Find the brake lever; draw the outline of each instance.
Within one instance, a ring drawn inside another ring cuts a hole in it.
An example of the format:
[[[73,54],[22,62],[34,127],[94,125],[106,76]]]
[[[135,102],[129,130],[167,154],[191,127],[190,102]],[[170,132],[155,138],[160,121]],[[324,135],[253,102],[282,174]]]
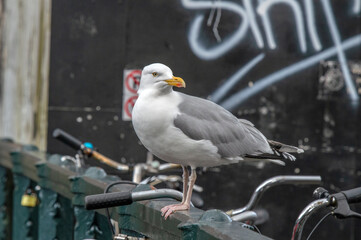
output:
[[[334,206],[335,206],[335,208],[332,213],[335,216],[338,218],[348,218],[352,217],[361,219],[361,214],[358,213],[351,210],[346,197],[341,191],[340,193],[332,194],[330,198],[331,205]]]

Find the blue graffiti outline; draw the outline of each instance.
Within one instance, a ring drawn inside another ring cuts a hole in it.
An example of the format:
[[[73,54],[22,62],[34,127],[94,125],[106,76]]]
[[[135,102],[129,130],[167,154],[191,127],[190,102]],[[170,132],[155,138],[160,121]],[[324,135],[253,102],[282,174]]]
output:
[[[325,13],[327,21],[331,34],[333,40],[336,48],[339,61],[341,66],[342,72],[344,76],[348,91],[349,91],[351,99],[354,101],[358,100],[359,98],[358,94],[354,85],[352,79],[349,68],[348,67],[346,57],[341,47],[341,39],[335,20],[329,0],[321,0]]]
[[[304,0],[304,3],[306,11],[306,15],[307,27],[313,46],[316,51],[320,51],[322,49],[322,45],[320,42],[318,34],[316,29],[314,9],[312,0]]]
[[[299,3],[294,0],[268,0],[262,2],[257,8],[257,12],[261,17],[265,31],[266,35],[267,42],[270,49],[275,49],[277,45],[276,45],[273,34],[268,12],[275,4],[279,4],[281,3],[290,6],[294,13],[298,36],[299,44],[302,52],[305,53],[307,49],[306,41],[305,32],[302,13],[301,8]]]
[[[354,0],[353,11],[354,14],[357,14],[361,12],[361,0]]]
[[[260,54],[254,58],[244,66],[242,67],[235,73],[223,84],[210,95],[209,99],[215,102],[218,102],[223,99],[223,97],[238,83],[241,78],[245,75],[256,65],[262,60],[264,59],[265,55],[266,54],[262,53]]]
[[[338,50],[336,46],[334,46],[312,56],[284,68],[256,81],[253,86],[249,88],[243,89],[231,96],[224,101],[219,104],[229,110],[233,110],[242,103],[249,98],[254,95],[258,93],[265,88],[287,77],[318,63],[320,61],[330,57],[334,55],[338,54]],[[361,33],[344,41],[340,45],[341,49],[344,51],[351,48],[361,44]]]
[[[250,27],[253,34],[255,38],[257,44],[259,48],[264,48],[264,44],[261,32],[259,28],[257,23],[256,18],[252,5],[251,0],[243,0],[243,3],[245,7],[247,15],[248,15]]]
[[[357,101],[359,97],[352,79],[347,63],[347,59],[343,50],[343,45],[346,41],[342,43],[340,36],[329,0],[321,0],[330,32],[335,46],[321,52],[319,52],[322,48],[315,25],[315,20],[312,0],[304,0],[304,4],[306,11],[308,31],[314,48],[318,53],[306,59],[277,71],[257,81],[253,87],[248,89],[242,90],[220,103],[227,108],[232,109],[246,99],[269,85],[297,72],[316,63],[314,59],[323,60],[320,56],[328,56],[331,51],[337,54],[345,80],[347,89],[353,102]],[[233,48],[244,36],[245,32],[249,27],[252,31],[259,48],[264,48],[263,40],[260,34],[253,10],[250,0],[243,0],[245,9],[235,3],[226,1],[220,2],[182,0],[183,6],[187,8],[196,9],[218,8],[232,11],[239,14],[243,21],[237,31],[221,44],[212,47],[208,49],[201,45],[198,40],[201,24],[204,18],[204,14],[197,15],[191,25],[188,37],[190,47],[197,56],[205,60],[210,60],[218,58]],[[285,0],[258,0],[259,5],[257,11],[262,19],[266,34],[267,43],[272,50],[277,46],[274,41],[268,14],[269,9],[274,5],[279,3],[288,4],[292,9],[294,13],[296,22],[299,42],[302,52],[305,52],[307,48],[305,40],[303,17],[300,10],[300,4],[294,0],[289,1]],[[225,85],[215,90],[211,97],[214,101],[218,102],[223,99],[226,94],[246,73],[258,63],[258,57],[262,56],[262,60],[265,55],[260,55],[241,68],[227,80]],[[359,0],[354,1],[353,11],[360,11]],[[246,96],[239,96],[242,92]]]
[[[181,0],[184,7],[192,9],[207,9],[216,8],[223,9],[237,13],[242,19],[242,23],[239,27],[235,33],[228,37],[229,38],[217,45],[208,49],[207,49],[199,44],[198,41],[199,34],[204,17],[204,13],[195,17],[191,25],[189,33],[189,37],[188,41],[193,52],[200,58],[206,60],[210,60],[215,59],[223,55],[230,50],[242,40],[249,26],[249,23],[247,18],[247,14],[243,8],[237,4],[230,2],[224,2],[218,1],[214,2],[206,1],[201,1]]]

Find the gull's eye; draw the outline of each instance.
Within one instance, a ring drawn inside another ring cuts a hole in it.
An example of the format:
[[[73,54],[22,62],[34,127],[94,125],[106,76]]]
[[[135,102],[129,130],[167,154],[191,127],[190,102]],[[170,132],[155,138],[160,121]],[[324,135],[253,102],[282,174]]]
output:
[[[153,77],[157,77],[158,75],[158,73],[156,72],[154,72],[152,73]]]

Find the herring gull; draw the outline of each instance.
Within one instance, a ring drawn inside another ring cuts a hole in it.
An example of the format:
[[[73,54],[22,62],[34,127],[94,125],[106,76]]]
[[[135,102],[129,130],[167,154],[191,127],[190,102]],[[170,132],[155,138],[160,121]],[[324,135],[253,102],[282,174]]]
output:
[[[132,121],[134,129],[141,142],[152,154],[165,161],[182,165],[183,173],[183,201],[179,204],[165,206],[161,211],[166,220],[174,211],[189,210],[193,187],[196,180],[196,167],[210,167],[227,164],[236,163],[240,161],[266,161],[284,165],[283,159],[296,160],[289,152],[303,153],[302,149],[267,139],[252,123],[244,119],[239,119],[222,107],[208,100],[184,94],[173,90],[173,86],[178,87],[186,87],[183,78],[174,77],[171,69],[163,64],[156,63],[143,67],[138,94],[139,95],[132,112]],[[189,176],[188,166],[192,170]]]

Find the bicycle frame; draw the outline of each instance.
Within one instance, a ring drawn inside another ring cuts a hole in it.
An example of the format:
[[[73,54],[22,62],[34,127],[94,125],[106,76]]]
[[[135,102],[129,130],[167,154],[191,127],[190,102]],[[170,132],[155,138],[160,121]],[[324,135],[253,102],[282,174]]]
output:
[[[285,175],[283,176],[276,176],[266,180],[258,186],[252,195],[251,198],[248,203],[244,207],[234,210],[232,210],[227,212],[232,218],[237,219],[235,216],[249,210],[255,209],[254,208],[259,201],[265,191],[270,188],[275,186],[288,184],[297,185],[305,185],[316,184],[316,185],[321,183],[321,177],[319,176],[299,176]]]

